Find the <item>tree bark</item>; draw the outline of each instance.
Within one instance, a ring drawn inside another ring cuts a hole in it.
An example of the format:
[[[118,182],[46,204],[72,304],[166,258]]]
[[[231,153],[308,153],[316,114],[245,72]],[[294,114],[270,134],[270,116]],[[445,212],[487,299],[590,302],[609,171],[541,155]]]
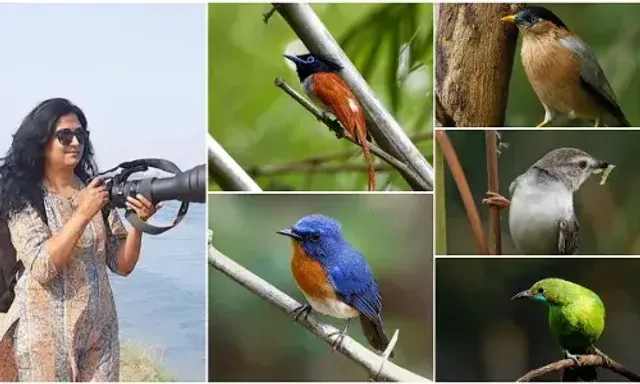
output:
[[[436,78],[437,117],[439,126],[476,127],[503,127],[508,96],[509,83],[517,40],[517,28],[509,23],[502,22],[500,18],[516,11],[522,4],[460,3],[437,3]]]

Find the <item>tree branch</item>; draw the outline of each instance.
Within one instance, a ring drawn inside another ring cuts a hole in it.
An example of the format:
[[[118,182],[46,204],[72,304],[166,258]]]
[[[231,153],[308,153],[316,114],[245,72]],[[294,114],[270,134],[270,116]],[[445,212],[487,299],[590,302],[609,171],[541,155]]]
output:
[[[212,230],[209,231],[208,263],[216,269],[229,277],[250,291],[281,310],[293,318],[293,311],[302,305],[270,284],[221,253],[212,245]],[[402,381],[421,382],[430,381],[387,360],[368,349],[347,335],[336,350],[367,370],[374,379],[382,381]],[[320,322],[310,313],[306,318],[300,317],[297,321],[316,336],[330,345],[334,342],[337,334],[341,331],[331,325]]]
[[[318,165],[335,161],[345,160],[354,156],[359,155],[363,152],[359,149],[347,149],[323,155],[319,155],[309,156],[298,160],[292,161],[278,165],[283,167],[289,165],[311,164]],[[421,132],[411,136],[411,140],[415,143],[425,140],[433,139],[433,130],[428,132]]]
[[[243,191],[259,192],[263,190],[259,187],[255,182],[229,154],[213,138],[209,133],[207,142],[209,169],[209,173],[217,184],[224,190]]]
[[[272,176],[276,175],[300,172],[322,172],[326,173],[355,171],[359,172],[363,172],[367,170],[366,166],[361,166],[353,164],[345,164],[327,165],[327,163],[345,160],[357,155],[362,154],[360,150],[349,149],[324,155],[306,157],[298,160],[280,164],[247,167],[247,173],[253,177],[264,176]],[[423,132],[411,136],[412,142],[419,142],[424,140],[433,139],[433,131]],[[377,172],[386,172],[396,169],[386,164],[379,164],[375,167]]]
[[[611,359],[608,365],[603,357],[596,355],[579,355],[578,357],[580,362],[579,364],[571,359],[563,359],[531,371],[517,380],[519,382],[527,382],[546,374],[557,371],[563,370],[567,368],[582,366],[593,366],[606,368],[632,381],[640,381],[640,376],[628,370],[619,363],[612,360]]]
[[[333,174],[347,172],[361,173],[367,171],[367,165],[349,164],[324,164],[302,163],[296,164],[274,165],[267,165],[259,167],[255,167],[248,169],[248,173],[254,177],[269,177],[299,173],[316,173]],[[383,164],[375,166],[375,172],[387,172],[394,171],[395,169],[386,164]]]
[[[517,39],[517,28],[506,26],[499,18],[513,12],[520,5],[512,4],[501,4],[473,3],[469,4],[447,3],[436,3],[437,36],[436,45],[436,93],[438,120],[444,127],[453,124],[459,127],[500,127],[504,125],[510,79]]]
[[[476,247],[478,254],[487,255],[488,251],[485,239],[485,235],[482,226],[477,208],[463,170],[460,164],[454,149],[448,137],[447,132],[439,129],[436,133],[436,140],[448,164],[459,191],[476,241]]]
[[[488,191],[498,193],[499,189],[498,160],[498,134],[495,130],[486,131],[487,171],[488,169]],[[491,247],[490,252],[494,255],[502,255],[501,241],[500,208],[496,206],[490,206],[490,224],[492,236],[490,241]]]
[[[340,123],[327,117],[314,105],[296,91],[281,78],[275,78],[275,85],[282,89],[318,119],[324,123],[329,129],[335,133],[338,138],[342,138],[347,140],[358,146],[363,146],[352,138],[347,135],[345,130]],[[432,190],[432,184],[426,184],[422,178],[418,175],[408,166],[399,160],[371,143],[370,148],[371,153],[375,155],[397,169],[411,187],[415,190]]]
[[[309,4],[296,3],[274,4],[279,13],[311,53],[319,54],[337,61],[343,68],[341,76],[357,97],[371,123],[368,127],[371,135],[379,146],[394,157],[401,160],[417,173],[425,184],[432,190],[434,179],[432,167],[407,136],[354,66],[333,37],[312,9]]]

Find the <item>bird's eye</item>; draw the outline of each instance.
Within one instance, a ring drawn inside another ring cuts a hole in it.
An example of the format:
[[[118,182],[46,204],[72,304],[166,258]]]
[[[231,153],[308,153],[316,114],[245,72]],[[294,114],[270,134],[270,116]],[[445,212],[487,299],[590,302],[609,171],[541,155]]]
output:
[[[307,63],[313,63],[315,60],[316,59],[312,56],[309,56],[307,59]]]
[[[539,288],[538,291],[539,295],[540,294],[544,293],[544,288]]]
[[[586,169],[588,165],[587,161],[585,160],[581,160],[578,164],[581,169]]]
[[[316,233],[314,235],[313,233],[310,237],[313,241],[317,241],[320,240],[320,234]]]

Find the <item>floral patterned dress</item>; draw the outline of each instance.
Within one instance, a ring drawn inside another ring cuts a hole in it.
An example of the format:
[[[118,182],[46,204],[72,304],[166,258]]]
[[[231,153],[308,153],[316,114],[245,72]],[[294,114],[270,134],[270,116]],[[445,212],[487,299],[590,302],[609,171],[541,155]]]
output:
[[[110,231],[106,229],[102,213],[98,213],[86,227],[75,248],[71,260],[63,271],[57,271],[46,250],[45,241],[58,232],[71,217],[77,207],[76,197],[66,198],[51,192],[45,192],[44,199],[48,225],[43,222],[34,209],[30,206],[10,219],[8,223],[12,241],[17,253],[17,258],[23,262],[26,270],[15,286],[15,300],[8,312],[0,334],[0,381],[119,381],[119,355],[118,322],[113,296],[108,277],[108,269],[117,274],[116,253],[128,233],[117,212],[113,209],[108,216]]]

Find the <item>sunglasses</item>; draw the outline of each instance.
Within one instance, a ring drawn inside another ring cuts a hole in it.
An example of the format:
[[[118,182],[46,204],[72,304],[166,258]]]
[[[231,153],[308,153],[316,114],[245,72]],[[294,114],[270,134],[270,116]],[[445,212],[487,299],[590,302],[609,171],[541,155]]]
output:
[[[68,128],[64,128],[55,132],[55,136],[62,145],[70,145],[73,140],[74,135],[78,141],[81,145],[85,144],[85,143],[89,136],[89,132],[81,128],[73,130]]]

